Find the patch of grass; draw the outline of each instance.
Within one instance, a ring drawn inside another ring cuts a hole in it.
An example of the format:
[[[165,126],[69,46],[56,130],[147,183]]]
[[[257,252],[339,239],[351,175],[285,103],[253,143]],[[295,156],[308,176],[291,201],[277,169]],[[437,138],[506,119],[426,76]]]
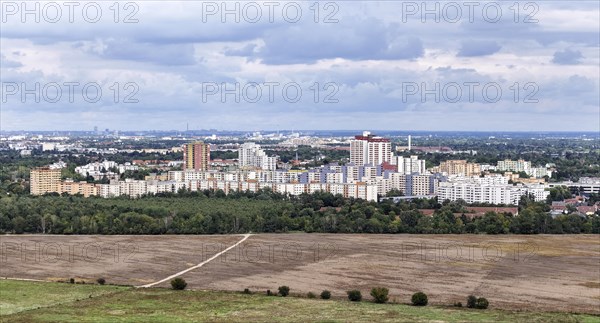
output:
[[[8,280],[2,279],[0,282],[0,316],[11,314],[38,308],[57,305],[63,303],[70,303],[78,300],[87,299],[110,293],[127,289],[127,287],[107,286],[84,284],[75,284],[25,281]]]
[[[323,321],[332,322],[433,322],[599,322],[600,316],[580,315],[563,313],[515,312],[495,310],[482,311],[447,307],[416,307],[394,304],[377,304],[369,302],[358,303],[338,300],[330,301],[302,298],[267,297],[263,294],[244,295],[239,293],[200,291],[176,291],[165,289],[131,289],[116,293],[109,293],[116,287],[43,283],[39,283],[38,293],[47,294],[49,292],[61,290],[66,294],[72,295],[77,292],[68,289],[96,288],[100,290],[108,289],[104,295],[93,298],[84,298],[80,300],[8,315],[5,320],[12,322],[49,321],[109,322],[181,322],[186,321],[241,322],[266,321],[289,322]],[[8,285],[3,286],[1,301],[3,305],[6,301],[4,294],[11,294],[12,302],[27,303],[39,302],[44,299],[43,295],[12,293],[6,293],[9,289],[4,289]],[[22,290],[30,289],[31,282],[12,282],[12,287],[18,287]]]

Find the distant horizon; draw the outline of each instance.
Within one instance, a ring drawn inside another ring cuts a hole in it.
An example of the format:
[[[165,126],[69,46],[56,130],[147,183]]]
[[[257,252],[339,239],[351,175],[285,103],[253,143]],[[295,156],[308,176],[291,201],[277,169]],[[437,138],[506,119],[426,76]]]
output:
[[[156,129],[132,129],[128,130],[118,129],[109,129],[109,133],[114,131],[123,132],[146,132],[169,133],[195,133],[199,132],[212,133],[220,133],[227,132],[232,133],[239,132],[250,133],[254,132],[269,133],[285,132],[294,133],[319,132],[354,133],[360,134],[364,131],[368,131],[374,134],[390,132],[397,133],[406,133],[407,135],[411,133],[499,133],[508,134],[512,133],[549,134],[594,134],[600,137],[599,131],[591,131],[583,130],[579,131],[571,130],[504,130],[414,130],[371,129],[281,129],[261,129],[257,130],[235,129],[196,129],[184,130],[170,129],[166,130]],[[40,130],[22,129],[20,130],[0,130],[0,133],[14,133],[23,132],[40,133],[63,132],[94,133],[96,130],[77,130],[73,129],[63,130]],[[98,129],[97,132],[105,133],[105,129]]]

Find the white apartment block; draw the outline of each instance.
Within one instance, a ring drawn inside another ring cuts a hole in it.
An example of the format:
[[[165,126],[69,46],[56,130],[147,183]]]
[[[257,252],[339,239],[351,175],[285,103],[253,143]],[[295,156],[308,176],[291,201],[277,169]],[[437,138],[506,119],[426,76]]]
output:
[[[290,194],[296,196],[305,193],[313,193],[317,191],[325,191],[334,194],[340,194],[346,198],[363,199],[373,201],[377,201],[377,185],[365,183],[284,183],[248,182],[209,180],[200,180],[186,183],[184,187],[189,187],[191,191],[204,190],[222,190],[225,194],[229,194],[230,192],[239,190],[244,191],[248,190],[255,192],[262,188],[269,188],[274,192]]]
[[[426,173],[425,160],[419,160],[417,156],[411,156],[408,158],[400,156],[394,156],[391,163],[397,165],[397,172],[403,174],[407,175],[412,174],[422,174]]]
[[[542,178],[546,176],[551,177],[552,177],[552,171],[548,169],[545,167],[534,167],[531,169],[531,173],[529,175],[535,178]]]
[[[271,157],[267,156],[265,152],[261,149],[259,145],[251,142],[242,144],[238,150],[238,159],[240,168],[249,167],[254,167],[259,168],[263,170],[275,170],[277,162],[277,157]]]
[[[367,178],[368,179],[375,179],[377,176],[378,172],[378,168],[374,166],[366,166],[362,169],[364,170],[363,177],[363,179]]]
[[[438,185],[437,191],[438,199],[442,201],[447,199],[453,201],[461,199],[468,203],[487,203],[496,204],[517,205],[522,195],[533,194],[535,201],[541,201],[545,200],[549,193],[543,185],[525,186],[521,185],[495,184],[490,185],[486,184],[446,182],[443,182]]]
[[[139,169],[139,167],[128,162],[124,164],[118,164],[113,161],[105,161],[101,162],[90,163],[82,166],[75,167],[75,172],[83,176],[91,176],[97,180],[102,178],[105,176],[111,179],[117,179],[119,178],[118,174],[122,174],[126,171],[135,171]],[[117,173],[110,171],[111,168],[117,168]]]
[[[434,195],[438,186],[438,179],[431,175],[422,174],[420,175],[415,174],[409,175],[398,173],[389,173],[386,178],[382,176],[375,179],[374,183],[378,188],[378,194],[383,195],[387,194],[390,190],[395,189],[401,191],[404,195],[415,196]]]
[[[516,161],[511,160],[507,160],[499,161],[496,168],[499,171],[503,171],[524,172],[528,175],[535,178],[542,178],[546,176],[552,177],[552,171],[547,169],[545,166],[541,167],[532,167],[531,162],[520,159]]]
[[[122,195],[127,195],[133,197],[138,197],[142,195],[147,193],[147,187],[148,181],[139,180],[125,179],[125,181],[120,181],[119,183],[120,187],[120,191]]]
[[[369,131],[365,131],[362,136],[357,136],[352,140],[350,142],[350,162],[357,166],[362,166],[368,164],[375,166],[379,165],[385,162],[390,163],[393,155],[391,151],[391,144],[389,140],[384,138],[372,135]]]
[[[343,176],[344,178],[343,173],[339,173],[335,172],[337,173],[329,173],[325,174],[325,182],[328,183],[343,183],[344,181]]]
[[[530,175],[531,171],[531,163],[527,161],[521,159],[516,161],[510,160],[508,160],[498,161],[497,166],[497,170],[499,171],[503,171],[524,172]]]
[[[100,187],[99,188],[98,192],[101,197],[105,198],[116,197],[122,195],[121,190],[121,185],[117,182],[113,182],[115,183],[105,184],[98,184],[96,185]]]
[[[549,196],[549,192],[546,185],[538,184],[536,185],[530,185],[526,186],[527,194],[529,194],[533,195],[535,201],[545,201],[548,196]]]
[[[86,165],[76,167],[75,172],[83,176],[87,176],[88,173],[93,176],[92,174],[96,174],[101,172],[104,168],[105,171],[109,171],[110,168],[118,166],[117,165],[117,163],[113,161],[102,161],[104,162],[100,162],[90,163]]]
[[[490,174],[482,177],[478,176],[466,176],[456,175],[448,176],[448,181],[455,183],[470,183],[484,185],[508,185],[509,177],[505,176],[501,174]]]
[[[158,181],[155,180],[147,182],[147,189],[146,194],[153,194],[169,192],[176,193],[181,189],[186,187],[185,182],[165,181]]]
[[[417,196],[430,195],[436,192],[437,186],[438,181],[427,175],[411,175],[407,177],[407,181],[406,188],[407,192],[405,192],[406,195]]]

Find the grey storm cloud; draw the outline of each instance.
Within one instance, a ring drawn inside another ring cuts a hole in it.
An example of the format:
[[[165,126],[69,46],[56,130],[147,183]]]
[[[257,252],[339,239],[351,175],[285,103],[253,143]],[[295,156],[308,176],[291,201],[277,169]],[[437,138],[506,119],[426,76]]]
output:
[[[485,56],[493,54],[499,51],[502,47],[495,41],[463,41],[460,49],[457,55],[461,57],[466,57]]]
[[[577,50],[566,49],[563,51],[558,51],[554,53],[554,56],[552,60],[553,63],[563,65],[570,65],[579,64],[580,60],[584,57],[583,56],[581,52]]]
[[[236,49],[229,48],[224,51],[225,56],[253,56],[254,54],[255,48],[258,46],[255,44],[248,44],[242,48]]]
[[[267,31],[263,38],[265,46],[261,48],[257,54],[266,64],[287,64],[312,63],[320,59],[342,58],[351,60],[388,59],[392,60],[405,59],[414,59],[420,57],[424,54],[424,48],[420,39],[416,36],[403,34],[397,25],[387,25],[375,18],[366,19],[346,19],[337,24],[325,26],[319,25],[293,26],[283,29],[276,29]]]
[[[103,58],[118,60],[127,60],[141,62],[149,62],[161,65],[192,65],[195,63],[194,54],[194,48],[192,44],[167,44],[157,45],[149,43],[133,42],[123,39],[111,39],[103,42],[104,49],[97,51],[87,51]]]

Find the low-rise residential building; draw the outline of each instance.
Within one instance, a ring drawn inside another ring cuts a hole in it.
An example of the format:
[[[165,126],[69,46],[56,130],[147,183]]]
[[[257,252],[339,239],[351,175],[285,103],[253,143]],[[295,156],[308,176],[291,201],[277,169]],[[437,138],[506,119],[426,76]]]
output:
[[[59,193],[66,193],[70,195],[75,195],[79,194],[85,196],[83,197],[95,196],[99,195],[99,186],[93,183],[81,182],[77,182],[70,180],[60,182]]]
[[[532,194],[536,201],[544,201],[549,194],[544,185],[527,186],[523,185],[497,184],[485,184],[458,182],[441,182],[438,187],[437,193],[439,201],[448,200],[452,201],[463,200],[467,203],[485,203],[496,204],[517,205],[522,195]]]
[[[540,167],[536,167],[532,166],[531,162],[520,159],[516,161],[507,159],[507,160],[498,161],[496,169],[497,171],[506,172],[504,171],[517,172],[523,172],[529,176],[536,178],[544,178],[545,176],[552,177],[552,171],[545,166]]]
[[[582,177],[576,182],[569,181],[549,183],[549,187],[553,187],[566,186],[573,192],[579,194],[583,194],[600,193],[600,177]]]
[[[481,174],[481,168],[479,164],[475,163],[470,163],[465,160],[446,160],[448,161],[441,162],[439,166],[433,167],[431,171],[433,173],[442,173],[446,175],[453,175],[472,176]]]

